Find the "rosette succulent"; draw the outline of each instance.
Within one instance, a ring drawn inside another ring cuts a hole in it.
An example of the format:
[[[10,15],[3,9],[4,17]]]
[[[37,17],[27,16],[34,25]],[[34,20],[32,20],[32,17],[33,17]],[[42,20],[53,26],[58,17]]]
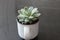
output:
[[[18,11],[19,15],[17,17],[20,23],[21,21],[22,24],[25,23],[23,24],[30,23],[30,24],[37,20],[39,20],[39,16],[41,15],[38,10],[38,8],[35,8],[31,6],[32,7],[25,7],[19,10]]]

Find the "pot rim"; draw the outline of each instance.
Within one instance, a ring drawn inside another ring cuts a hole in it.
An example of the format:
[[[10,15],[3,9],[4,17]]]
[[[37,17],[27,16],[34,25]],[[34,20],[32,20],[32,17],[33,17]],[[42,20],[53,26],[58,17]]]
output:
[[[39,21],[39,19],[37,20],[38,21],[32,24],[23,24],[19,22],[17,18],[16,19],[16,20],[19,24],[24,25],[33,25],[38,23]]]

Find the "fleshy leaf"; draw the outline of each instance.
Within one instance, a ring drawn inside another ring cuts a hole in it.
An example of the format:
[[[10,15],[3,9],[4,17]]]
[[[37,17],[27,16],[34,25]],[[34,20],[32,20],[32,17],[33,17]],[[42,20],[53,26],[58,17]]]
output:
[[[21,9],[22,14],[24,14],[25,10],[23,9]]]
[[[34,17],[38,17],[42,14],[39,13],[34,15],[36,16]]]
[[[29,21],[26,17],[25,22],[25,23],[29,22]]]
[[[32,5],[31,8],[30,6],[28,10],[29,10],[31,13],[33,9]]]
[[[39,11],[37,9],[39,8],[35,8],[33,9],[31,14],[37,13]]]
[[[29,18],[31,19],[35,17],[31,16]]]
[[[21,22],[25,20],[21,19],[19,21]]]
[[[21,13],[19,9],[18,11],[19,15]]]

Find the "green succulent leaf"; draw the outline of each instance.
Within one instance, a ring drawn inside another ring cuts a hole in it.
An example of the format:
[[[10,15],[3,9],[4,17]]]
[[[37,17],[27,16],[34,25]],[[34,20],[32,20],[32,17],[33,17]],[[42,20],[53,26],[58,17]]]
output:
[[[36,12],[35,17],[38,17],[42,14],[39,13],[37,14]]]
[[[30,12],[31,13],[33,9],[32,5],[31,7],[28,8],[30,9],[28,9]]]
[[[37,18],[33,18],[33,20],[39,19]]]
[[[19,15],[21,12],[19,9],[18,11]]]
[[[34,8],[32,11],[31,15],[33,15],[33,14],[38,12],[38,9],[37,11],[38,8]]]
[[[28,18],[31,19],[35,17],[31,16]]]
[[[29,19],[26,18],[25,21],[25,23],[29,22]]]
[[[40,12],[39,14],[38,8],[33,8],[32,6],[30,7],[24,7],[23,9],[19,10],[18,11],[19,15],[18,16],[19,21],[23,23],[27,23],[28,21],[28,23],[32,23],[34,21],[38,19],[41,14]],[[25,22],[23,22],[23,21],[24,21]]]
[[[18,21],[22,22],[25,20],[21,19]]]

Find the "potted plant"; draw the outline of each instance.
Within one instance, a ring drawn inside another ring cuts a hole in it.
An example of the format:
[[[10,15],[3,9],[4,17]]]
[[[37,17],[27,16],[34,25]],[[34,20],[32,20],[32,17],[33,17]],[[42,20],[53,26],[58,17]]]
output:
[[[30,7],[25,7],[19,10],[18,11],[19,15],[17,17],[17,23],[18,33],[21,38],[26,39],[31,39],[35,38],[38,34],[39,24],[39,16],[41,15],[38,10],[38,8],[33,8],[32,6]]]

